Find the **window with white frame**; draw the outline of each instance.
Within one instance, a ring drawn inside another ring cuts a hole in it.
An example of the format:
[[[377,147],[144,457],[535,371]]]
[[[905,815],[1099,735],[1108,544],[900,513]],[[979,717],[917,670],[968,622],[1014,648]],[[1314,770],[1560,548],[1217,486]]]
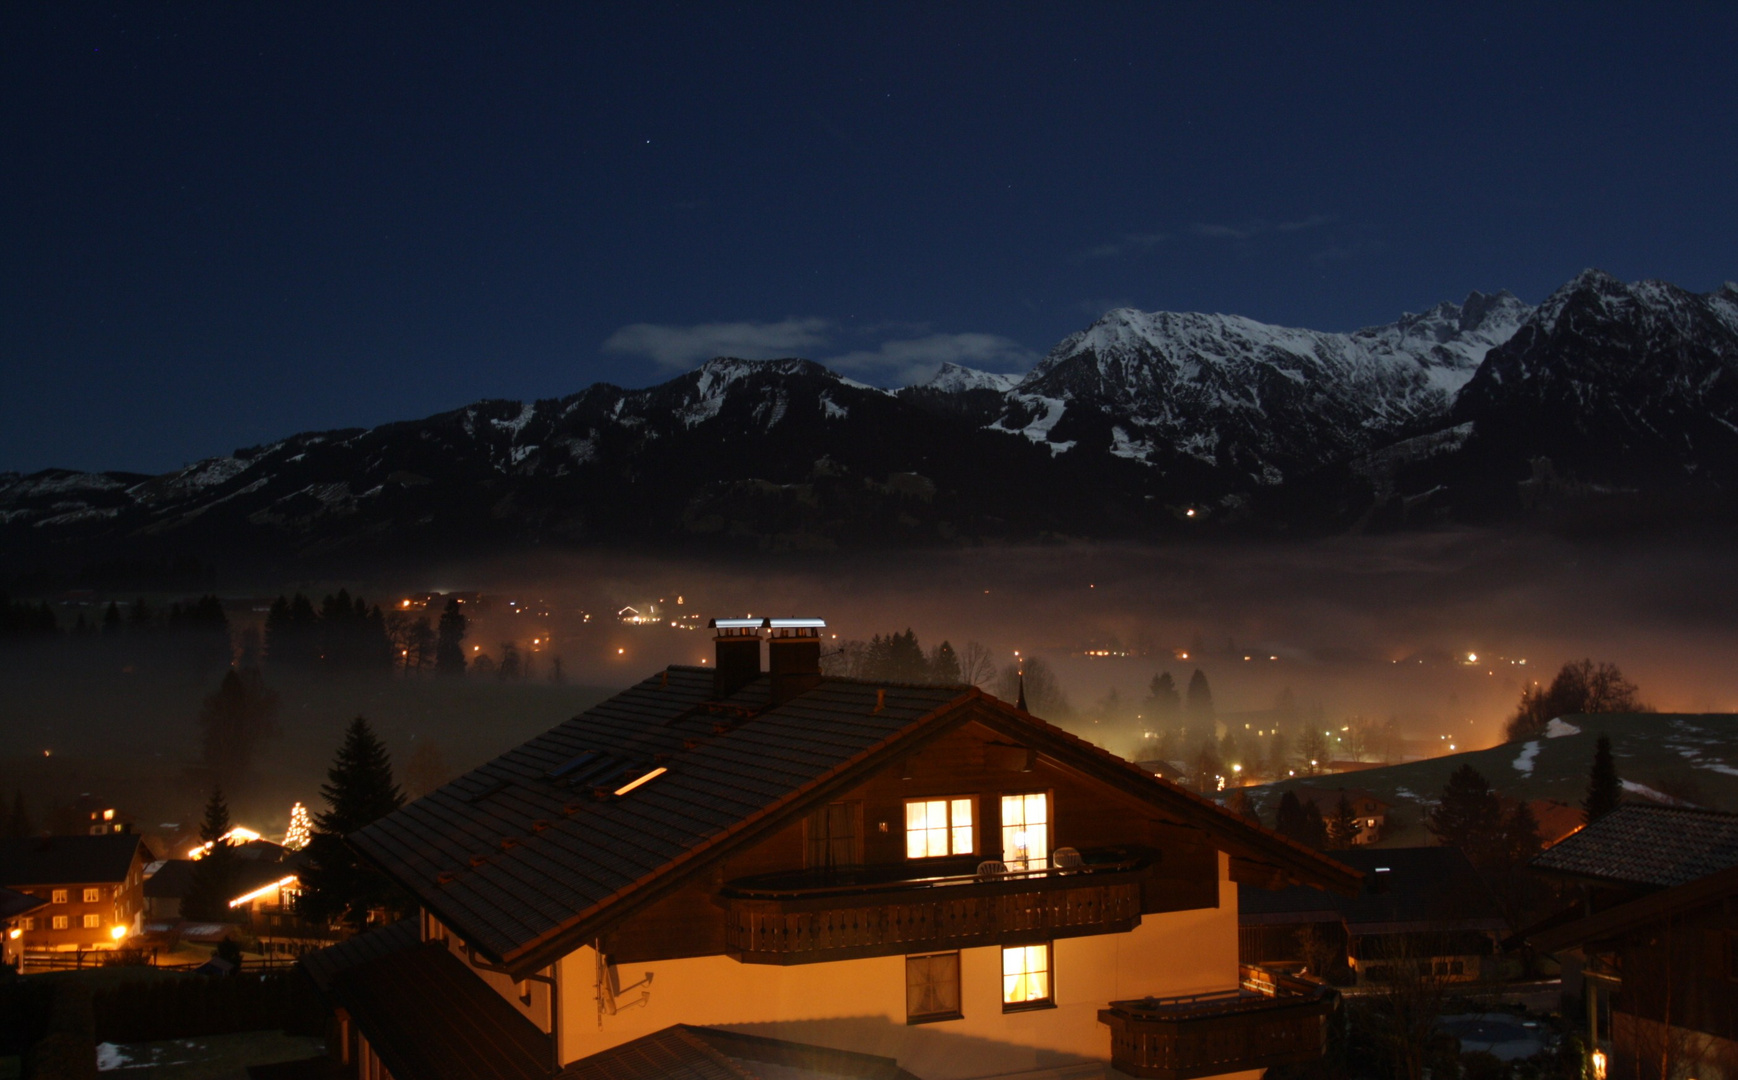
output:
[[[64,930],[69,928],[69,917],[64,915],[57,915],[52,917],[51,929],[60,930]]]
[[[51,903],[63,904],[68,902],[68,891],[65,889],[53,889],[51,895]]]
[[[1004,1011],[1046,1006],[1052,1004],[1051,968],[1051,945],[1047,944],[1004,947],[1002,951],[1002,999]]]
[[[92,903],[99,902],[101,898],[101,892],[99,888],[87,887],[82,890],[82,900],[86,903]]]
[[[914,859],[967,854],[975,852],[973,799],[968,796],[906,801],[906,824],[907,858]]]
[[[85,929],[95,929],[100,927],[101,917],[96,914],[87,914],[82,917],[82,924]]]
[[[20,929],[24,931],[33,931],[36,929],[35,922],[35,918],[31,916],[22,917]]]
[[[1047,792],[1003,795],[1001,799],[1002,859],[1010,871],[1047,869],[1049,864],[1050,842],[1050,821]]]

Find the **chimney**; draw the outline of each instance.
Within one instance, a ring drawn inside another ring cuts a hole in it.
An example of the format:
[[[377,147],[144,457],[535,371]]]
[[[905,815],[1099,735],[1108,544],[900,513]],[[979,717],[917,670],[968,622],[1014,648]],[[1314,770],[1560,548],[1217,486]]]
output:
[[[748,618],[711,619],[708,626],[715,630],[715,662],[713,699],[721,700],[730,696],[761,675],[760,632],[765,620]]]
[[[769,672],[771,684],[771,704],[776,706],[818,686],[821,680],[820,665],[821,632],[826,626],[824,620],[817,618],[770,618],[765,621],[770,632],[769,647]]]

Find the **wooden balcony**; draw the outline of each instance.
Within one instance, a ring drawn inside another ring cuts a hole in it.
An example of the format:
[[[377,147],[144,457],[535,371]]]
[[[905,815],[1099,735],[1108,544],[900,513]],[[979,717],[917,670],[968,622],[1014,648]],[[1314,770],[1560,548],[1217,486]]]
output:
[[[793,964],[996,944],[1031,944],[1058,938],[1125,931],[1140,924],[1143,878],[1149,860],[1140,855],[1066,869],[1020,872],[987,877],[961,873],[917,878],[906,866],[821,875],[785,875],[732,882],[720,897],[727,909],[727,946],[731,955],[748,963]]]
[[[1223,993],[1114,1002],[1098,1016],[1110,1029],[1114,1067],[1130,1076],[1178,1080],[1313,1061],[1325,1053],[1326,1019],[1336,1005],[1337,994],[1323,984],[1245,966],[1240,989]]]

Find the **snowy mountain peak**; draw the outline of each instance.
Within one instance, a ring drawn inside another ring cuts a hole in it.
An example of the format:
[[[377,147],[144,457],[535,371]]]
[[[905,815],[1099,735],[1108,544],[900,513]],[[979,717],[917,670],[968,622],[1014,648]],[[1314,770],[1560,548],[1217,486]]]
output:
[[[944,362],[934,376],[915,386],[943,393],[960,393],[976,390],[992,390],[1003,394],[1014,388],[1021,379],[1021,375],[989,372],[971,368],[950,362]]]

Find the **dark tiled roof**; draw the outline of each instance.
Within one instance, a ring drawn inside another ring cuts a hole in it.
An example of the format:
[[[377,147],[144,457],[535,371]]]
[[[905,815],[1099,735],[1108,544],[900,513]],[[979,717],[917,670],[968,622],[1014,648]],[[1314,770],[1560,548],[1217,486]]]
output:
[[[1531,866],[1542,871],[1621,884],[1660,887],[1681,885],[1738,864],[1738,815],[1702,810],[1631,804],[1620,807],[1537,856]]]
[[[183,898],[191,891],[195,861],[186,859],[172,859],[166,861],[144,881],[144,896],[150,898]]]
[[[1470,929],[1502,929],[1506,924],[1499,903],[1459,848],[1434,846],[1427,847],[1337,851],[1330,853],[1333,858],[1365,874],[1365,888],[1355,896],[1340,896],[1296,886],[1274,892],[1239,889],[1239,921],[1249,924],[1343,920],[1352,933],[1375,933],[1407,926]]]
[[[329,993],[348,1013],[396,1080],[544,1080],[553,1072],[550,1043],[546,1035],[483,982],[440,942],[424,942],[371,959],[334,974]]]
[[[0,887],[0,919],[10,919],[24,914],[44,905],[49,901],[37,897]]]
[[[1570,947],[1611,941],[1627,933],[1659,924],[1669,916],[1738,898],[1738,865],[1705,876],[1686,884],[1654,891],[1594,914],[1576,919],[1556,920],[1524,935],[1539,950],[1551,952]]]
[[[556,1080],[794,1080],[852,1078],[867,1080],[918,1080],[913,1075],[899,1068],[895,1059],[690,1025],[676,1025],[574,1062],[557,1075]]]
[[[234,895],[240,895],[298,873],[300,866],[300,859],[290,859],[281,862],[238,858],[233,864],[232,886]],[[174,859],[167,861],[144,882],[144,895],[151,898],[172,898],[183,899],[191,892],[198,862],[194,860]]]
[[[1299,845],[1243,821],[1207,800],[1182,791],[1091,745],[969,687],[912,686],[830,678],[779,706],[767,708],[768,683],[764,675],[724,702],[710,702],[714,676],[710,668],[671,667],[353,835],[351,844],[414,893],[424,906],[484,955],[520,970],[534,970],[566,938],[593,931],[615,905],[648,884],[773,824],[857,769],[878,768],[912,743],[972,716],[1016,729],[1020,737],[1217,833],[1221,842],[1311,880],[1349,889],[1355,877]],[[611,794],[654,769],[666,771],[621,797]]]
[[[421,940],[418,920],[412,917],[358,935],[340,943],[310,953],[302,957],[299,964],[321,991],[329,989],[332,979],[341,973],[359,965],[414,946]]]
[[[125,879],[134,857],[141,847],[140,837],[134,834],[103,834],[20,838],[0,840],[0,885],[19,886],[90,883],[117,883]]]

